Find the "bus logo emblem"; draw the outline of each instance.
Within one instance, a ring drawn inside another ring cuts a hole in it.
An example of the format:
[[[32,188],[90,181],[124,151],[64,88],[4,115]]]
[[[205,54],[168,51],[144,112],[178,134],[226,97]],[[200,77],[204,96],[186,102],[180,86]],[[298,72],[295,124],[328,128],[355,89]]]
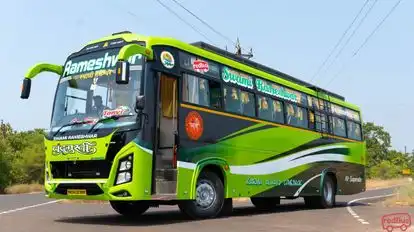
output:
[[[193,63],[193,70],[195,70],[195,71],[204,73],[209,71],[209,66],[208,62],[201,60],[195,60]]]
[[[203,120],[201,116],[198,112],[194,111],[192,111],[186,116],[185,121],[185,129],[187,134],[190,139],[194,140],[198,140],[201,136],[203,133]]]
[[[175,64],[174,58],[172,54],[171,53],[167,51],[162,51],[160,55],[161,61],[164,67],[168,68],[169,69],[173,68]]]

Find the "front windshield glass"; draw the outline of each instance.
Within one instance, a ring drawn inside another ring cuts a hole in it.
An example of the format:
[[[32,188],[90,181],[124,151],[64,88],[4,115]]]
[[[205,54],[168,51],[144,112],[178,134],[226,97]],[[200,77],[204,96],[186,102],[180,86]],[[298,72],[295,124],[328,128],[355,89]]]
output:
[[[115,83],[115,67],[119,48],[115,48],[91,53],[75,57],[66,61],[64,68],[64,72],[59,82],[58,88],[55,101],[51,124],[52,131],[56,130],[63,125],[74,122],[85,121],[95,122],[99,119],[116,115],[131,115],[131,117],[123,117],[115,121],[102,123],[97,128],[119,126],[131,124],[136,120],[134,108],[136,96],[140,91],[143,62],[142,55],[137,54],[129,58],[130,66],[130,79],[128,85],[120,85]],[[70,129],[84,129],[92,124],[85,124],[80,126],[75,126]],[[63,131],[70,128],[70,127],[61,130]]]

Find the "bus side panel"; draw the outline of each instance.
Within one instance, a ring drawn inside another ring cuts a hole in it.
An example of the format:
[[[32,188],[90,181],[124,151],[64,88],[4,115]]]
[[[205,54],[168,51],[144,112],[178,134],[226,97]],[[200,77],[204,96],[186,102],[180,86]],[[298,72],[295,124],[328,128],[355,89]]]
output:
[[[262,195],[267,196],[288,196],[308,194],[317,194],[320,186],[320,174],[328,168],[338,172],[338,181],[341,192],[345,194],[363,191],[364,179],[360,143],[355,143],[333,138],[321,138],[321,134],[302,129],[266,123],[261,121],[239,116],[232,115],[222,112],[210,110],[187,104],[181,104],[180,110],[180,152],[178,157],[179,165],[188,171],[196,169],[197,163],[202,160],[214,158],[223,159],[229,164],[230,168],[227,178],[227,197],[245,197]],[[361,177],[361,182],[345,183],[341,180],[350,175],[354,177]],[[194,175],[191,183],[196,183]]]

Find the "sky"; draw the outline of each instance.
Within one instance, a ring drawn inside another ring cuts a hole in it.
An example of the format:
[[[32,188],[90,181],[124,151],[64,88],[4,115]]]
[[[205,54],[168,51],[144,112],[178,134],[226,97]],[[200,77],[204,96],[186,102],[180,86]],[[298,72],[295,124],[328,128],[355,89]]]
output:
[[[253,60],[291,75],[303,80],[308,81],[344,96],[346,100],[361,107],[363,120],[373,122],[384,127],[391,134],[393,148],[403,151],[405,145],[408,151],[414,150],[414,143],[411,134],[414,129],[414,123],[410,121],[414,112],[414,92],[410,90],[414,84],[414,31],[411,26],[414,21],[414,0],[402,0],[395,10],[355,56],[355,52],[398,0],[378,0],[366,18],[337,59],[333,59],[348,38],[347,36],[316,78],[312,78],[363,5],[365,0],[340,1],[318,0],[309,1],[265,0],[259,1],[177,0],[210,25],[234,42],[238,37],[245,50],[253,49]],[[155,0],[142,1],[122,0],[55,1],[49,0],[14,0],[3,3],[0,18],[1,35],[0,40],[2,55],[0,59],[2,70],[0,89],[0,118],[9,123],[17,130],[24,130],[49,127],[53,101],[58,78],[55,74],[41,73],[32,83],[31,97],[26,100],[20,99],[20,86],[26,72],[33,64],[40,62],[63,64],[69,54],[78,50],[89,41],[120,31],[128,30],[138,34],[174,37],[189,43],[206,39],[163,7]],[[232,42],[218,35],[182,9],[171,0],[160,0],[196,28],[217,46],[234,50]],[[346,35],[349,36],[355,28],[362,15]],[[371,0],[362,13],[366,12],[375,0]]]

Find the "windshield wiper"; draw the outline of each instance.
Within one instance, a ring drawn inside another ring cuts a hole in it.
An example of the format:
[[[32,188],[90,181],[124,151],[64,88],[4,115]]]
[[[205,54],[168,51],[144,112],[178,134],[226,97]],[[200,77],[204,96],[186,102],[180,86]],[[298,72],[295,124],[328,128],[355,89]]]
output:
[[[78,125],[90,123],[90,121],[81,121],[79,122],[74,122],[62,125],[54,134],[53,136],[56,136],[60,131],[62,129],[65,127],[69,126]]]
[[[118,120],[119,118],[128,117],[135,116],[133,115],[112,115],[112,116],[104,118],[99,119],[96,123],[94,123],[88,132],[89,133],[94,129],[96,125],[102,122],[109,120]]]

